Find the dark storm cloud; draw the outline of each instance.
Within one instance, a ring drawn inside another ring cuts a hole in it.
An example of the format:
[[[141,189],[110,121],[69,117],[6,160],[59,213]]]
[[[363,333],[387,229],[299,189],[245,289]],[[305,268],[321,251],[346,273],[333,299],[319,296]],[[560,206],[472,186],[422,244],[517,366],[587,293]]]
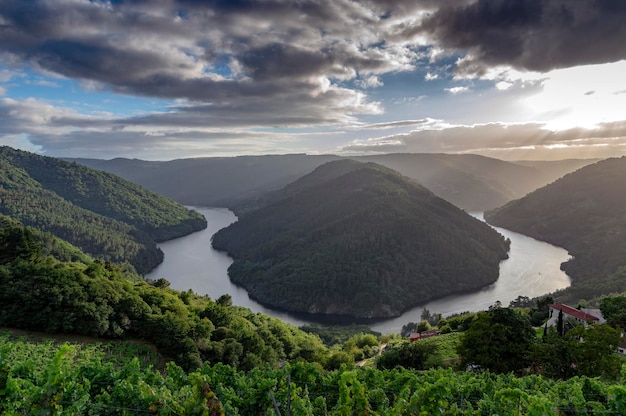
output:
[[[5,62],[20,63],[38,69],[89,82],[97,87],[127,94],[184,100],[212,104],[204,110],[282,107],[290,109],[282,125],[293,120],[340,120],[351,114],[371,113],[373,106],[365,101],[362,92],[339,85],[346,80],[353,80],[360,76],[404,69],[410,64],[412,51],[408,48],[388,48],[378,28],[383,6],[346,0],[328,1],[186,1],[180,0],[79,2],[63,0],[34,0],[26,2],[13,1],[0,3],[0,53]],[[323,104],[338,114],[317,118],[318,110]],[[294,116],[295,109],[303,112],[301,116]],[[265,100],[266,106],[257,105],[259,100]]]
[[[421,33],[429,36],[443,47],[456,49],[463,52],[469,51],[471,57],[462,61],[458,70],[470,74],[479,74],[494,65],[509,65],[516,68],[544,72],[554,69],[581,65],[614,62],[626,58],[626,3],[622,0],[595,0],[583,1],[561,0],[480,0],[467,4],[451,4],[440,8],[417,27],[407,29],[407,33]]]

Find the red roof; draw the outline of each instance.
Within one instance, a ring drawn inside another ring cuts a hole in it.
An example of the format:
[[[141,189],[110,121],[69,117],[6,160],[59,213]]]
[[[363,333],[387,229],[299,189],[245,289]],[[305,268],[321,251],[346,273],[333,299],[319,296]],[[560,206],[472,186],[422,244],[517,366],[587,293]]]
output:
[[[584,321],[599,321],[599,318],[593,315],[583,312],[579,310],[563,304],[550,304],[549,307],[554,309],[563,311],[563,313]]]

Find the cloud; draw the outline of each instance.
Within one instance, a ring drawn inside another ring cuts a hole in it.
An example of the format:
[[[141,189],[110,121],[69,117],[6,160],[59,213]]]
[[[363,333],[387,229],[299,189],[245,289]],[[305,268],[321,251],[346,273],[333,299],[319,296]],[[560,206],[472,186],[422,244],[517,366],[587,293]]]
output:
[[[471,2],[463,1],[442,6],[416,26],[407,28],[405,36],[424,35],[444,48],[452,48],[469,54],[467,58],[460,61],[457,70],[462,73],[480,75],[493,66],[507,65],[517,69],[544,72],[554,69],[589,64],[614,62],[626,58],[626,24],[626,2],[613,0],[578,1],[564,0],[479,0]]]
[[[419,55],[410,44],[386,41],[386,34],[395,23],[425,6],[415,6],[408,1],[388,2],[374,1],[355,2],[350,0],[293,2],[284,0],[252,1],[218,1],[208,2],[181,0],[124,1],[33,0],[28,2],[1,2],[0,19],[3,23],[0,46],[5,61],[80,81],[83,87],[131,95],[188,101],[191,106],[177,109],[177,115],[167,115],[168,119],[201,119],[196,115],[201,108],[206,115],[206,124],[238,119],[248,125],[280,126],[343,122],[359,115],[381,112],[379,103],[370,102],[362,91],[348,87],[344,81],[354,81],[355,87],[367,89],[383,86],[380,74],[412,70]]]
[[[458,86],[460,87],[456,87],[446,88],[444,89],[445,91],[450,93],[454,95],[468,92],[471,90],[467,87],[463,86]]]
[[[163,160],[163,154],[170,158],[197,156],[229,156],[242,153],[257,154],[294,153],[293,143],[302,143],[302,135],[287,132],[271,131],[258,131],[253,128],[271,121],[277,124],[305,125],[332,121],[326,113],[326,106],[322,104],[317,108],[309,107],[314,112],[305,117],[292,112],[285,106],[276,113],[270,108],[264,110],[257,108],[223,109],[212,110],[209,117],[202,106],[188,106],[182,112],[173,107],[171,112],[153,113],[144,116],[128,117],[118,117],[107,113],[82,114],[71,108],[57,106],[45,101],[33,99],[18,100],[9,98],[0,98],[0,143],[28,150],[35,149],[50,156],[80,157],[97,154],[101,158],[120,156]],[[336,116],[335,122],[348,122]],[[246,118],[248,111],[255,116]]]
[[[547,130],[544,125],[539,123],[513,124],[492,123],[469,126],[460,125],[454,126],[432,123],[408,133],[392,135],[355,141],[338,149],[338,153],[353,154],[399,152],[422,153],[473,153],[507,159],[538,159],[551,158],[562,159],[566,157],[605,157],[626,154],[626,121],[605,123],[590,129],[576,128],[560,131]],[[549,151],[559,149],[558,156]]]
[[[358,87],[366,89],[367,88],[375,88],[383,86],[384,84],[380,78],[376,76],[371,76],[364,79],[363,79],[355,81],[355,83]]]
[[[133,142],[140,149],[201,149],[217,149],[217,143],[236,153],[275,152],[298,140],[293,134],[278,133],[280,128],[343,130],[365,138],[354,126],[363,128],[363,119],[381,121],[364,127],[368,130],[392,129],[388,133],[416,128],[416,132],[355,142],[345,149],[432,149],[458,151],[509,148],[496,139],[477,140],[479,133],[496,137],[505,127],[444,127],[425,117],[444,118],[444,113],[457,123],[483,122],[514,107],[499,104],[512,97],[521,98],[542,87],[548,93],[557,80],[546,80],[552,69],[626,58],[625,2],[613,0],[576,1],[562,0],[272,0],[203,1],[195,0],[32,0],[0,2],[0,83],[0,93],[31,96],[33,86],[78,85],[82,90],[164,99],[159,112],[123,117],[106,114],[87,114],[70,108],[68,102],[0,97],[0,140],[28,140],[55,154],[103,151],[108,139],[113,152],[128,153]],[[529,138],[546,137],[545,120],[557,111],[568,112],[579,120],[581,115],[552,104],[546,108],[535,105],[540,114]],[[594,95],[577,94],[575,99],[585,103],[610,95],[618,102],[621,86],[608,92],[594,85],[586,88]],[[469,87],[443,85],[479,76],[495,86],[491,99],[482,82],[465,82]],[[385,122],[384,113],[384,103],[410,120]],[[506,126],[514,147],[524,128]],[[64,91],[45,89],[56,100]],[[467,108],[476,91],[484,94]],[[15,92],[30,81],[32,87]],[[615,120],[614,113],[600,121]],[[452,107],[443,101],[454,100]]]
[[[374,130],[389,129],[394,128],[411,126],[420,125],[424,125],[433,121],[434,120],[428,119],[421,119],[417,120],[405,120],[395,121],[380,123],[365,125],[359,125],[354,128],[362,130]]]

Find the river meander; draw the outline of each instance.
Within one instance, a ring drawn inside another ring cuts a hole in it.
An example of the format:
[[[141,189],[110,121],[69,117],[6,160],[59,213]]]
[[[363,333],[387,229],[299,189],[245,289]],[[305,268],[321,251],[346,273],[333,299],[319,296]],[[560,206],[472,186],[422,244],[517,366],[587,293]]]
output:
[[[570,279],[560,268],[560,264],[571,258],[566,250],[505,229],[494,227],[500,233],[511,240],[509,258],[501,263],[499,279],[493,285],[471,293],[450,296],[417,306],[407,311],[398,317],[369,323],[371,328],[383,333],[399,332],[402,326],[411,321],[419,321],[422,309],[426,308],[432,313],[440,313],[446,316],[458,312],[484,310],[497,301],[506,306],[519,295],[533,297],[540,296],[570,286]],[[248,297],[247,291],[231,283],[226,271],[233,260],[224,253],[214,250],[211,245],[211,238],[214,233],[236,220],[236,216],[229,210],[222,208],[194,208],[206,217],[208,225],[206,229],[159,245],[165,254],[164,262],[145,277],[152,279],[165,278],[171,282],[171,287],[177,290],[186,290],[190,289],[199,294],[208,294],[213,300],[224,294],[230,294],[235,305],[244,306],[255,312],[261,312],[298,326],[313,322],[295,315],[266,308]],[[482,219],[482,214],[472,214],[478,217]]]

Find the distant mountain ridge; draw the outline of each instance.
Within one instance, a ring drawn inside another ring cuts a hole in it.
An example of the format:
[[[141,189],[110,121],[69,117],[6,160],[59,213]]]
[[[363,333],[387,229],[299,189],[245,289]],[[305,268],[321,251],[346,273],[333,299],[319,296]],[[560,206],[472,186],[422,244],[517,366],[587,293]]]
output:
[[[183,159],[168,161],[148,161],[125,159],[102,160],[94,159],[69,159],[93,168],[111,172],[186,205],[207,206],[224,206],[235,210],[250,199],[265,197],[268,192],[278,190],[327,162],[344,158],[333,155],[314,155],[294,154],[288,155],[249,156]],[[555,172],[475,155],[423,154],[392,154],[386,155],[351,157],[352,160],[371,161],[395,170],[417,181],[448,201],[467,211],[482,211],[500,206],[556,179]]]
[[[491,224],[513,230],[565,248],[572,254],[573,259],[561,266],[574,280],[574,285],[582,279],[592,282],[599,277],[615,273],[626,264],[626,157],[603,160],[584,167],[520,199],[485,214],[486,220]],[[622,283],[621,291],[626,290],[626,284]]]
[[[235,259],[229,270],[231,280],[247,289],[251,297],[268,306],[289,311],[352,316],[366,318],[395,316],[411,306],[446,295],[479,288],[494,282],[498,277],[500,261],[507,257],[508,242],[492,228],[437,196],[422,186],[390,169],[370,162],[363,163],[347,159],[327,163],[282,189],[271,194],[261,206],[243,213],[236,222],[216,233],[213,238],[214,248],[228,252]]]
[[[163,255],[156,243],[188,234],[206,227],[206,221],[199,213],[192,211],[173,201],[114,175],[89,168],[82,165],[5,147],[0,147],[0,212],[20,221],[25,225],[47,231],[73,244],[96,258],[118,262],[129,261],[141,274],[149,271],[162,261]]]

